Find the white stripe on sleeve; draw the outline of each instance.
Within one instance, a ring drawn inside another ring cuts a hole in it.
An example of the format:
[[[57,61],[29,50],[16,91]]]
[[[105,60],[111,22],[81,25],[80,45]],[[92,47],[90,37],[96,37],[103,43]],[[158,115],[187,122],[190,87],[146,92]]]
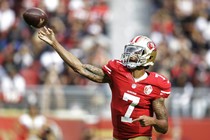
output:
[[[161,93],[168,94],[172,93],[170,92],[162,91],[161,89]]]
[[[111,74],[112,70],[105,65],[105,67],[107,70],[108,74]]]

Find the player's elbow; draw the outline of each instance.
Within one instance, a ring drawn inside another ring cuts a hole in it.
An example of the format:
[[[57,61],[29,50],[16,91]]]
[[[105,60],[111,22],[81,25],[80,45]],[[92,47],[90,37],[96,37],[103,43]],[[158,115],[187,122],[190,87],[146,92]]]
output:
[[[156,131],[160,133],[165,134],[168,132],[168,127],[167,127],[160,129],[156,129]]]
[[[72,70],[75,70],[73,71],[81,75],[84,75],[84,69],[83,71],[82,67],[79,67]]]
[[[167,127],[165,130],[164,128],[161,132],[162,134],[166,134],[168,131]]]
[[[158,133],[165,134],[168,132],[168,123],[167,119],[159,119],[161,120],[156,120],[156,124],[154,126],[155,129]]]
[[[162,134],[166,134],[168,131],[168,124],[166,123],[165,125],[164,123],[161,125],[155,125],[154,127],[157,132]]]
[[[77,65],[73,67],[71,65],[72,70],[77,73],[81,75],[84,73],[84,67],[83,69],[82,65]]]

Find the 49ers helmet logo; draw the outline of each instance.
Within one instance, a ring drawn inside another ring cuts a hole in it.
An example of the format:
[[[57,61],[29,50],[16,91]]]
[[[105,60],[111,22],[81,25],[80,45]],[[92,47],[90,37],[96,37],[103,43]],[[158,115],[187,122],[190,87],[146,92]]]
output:
[[[147,95],[149,95],[153,90],[152,86],[150,85],[148,85],[144,87],[144,93]]]
[[[156,45],[152,42],[148,42],[148,44],[147,45],[150,50],[153,50],[151,49],[156,50]]]

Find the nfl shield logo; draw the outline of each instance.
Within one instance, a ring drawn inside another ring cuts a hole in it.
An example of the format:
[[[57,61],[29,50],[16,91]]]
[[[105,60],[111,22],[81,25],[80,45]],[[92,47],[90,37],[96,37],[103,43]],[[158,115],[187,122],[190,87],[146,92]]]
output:
[[[147,96],[148,95],[152,92],[153,89],[151,85],[148,85],[144,87],[144,92]]]
[[[132,84],[132,88],[135,89],[137,85],[136,84]]]

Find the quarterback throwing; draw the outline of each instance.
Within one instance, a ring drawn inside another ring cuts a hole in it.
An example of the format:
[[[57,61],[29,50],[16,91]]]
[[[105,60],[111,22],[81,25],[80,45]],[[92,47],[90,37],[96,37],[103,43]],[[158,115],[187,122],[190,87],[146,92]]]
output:
[[[165,134],[168,130],[168,120],[167,113],[164,101],[170,94],[171,89],[171,85],[168,79],[162,75],[152,72],[147,71],[148,68],[154,64],[157,52],[156,47],[152,40],[145,36],[137,36],[132,39],[124,48],[124,52],[120,60],[111,60],[105,65],[101,68],[88,64],[84,64],[77,58],[72,54],[65,49],[56,39],[53,31],[49,28],[44,27],[44,30],[40,30],[38,34],[39,38],[50,45],[58,53],[68,66],[69,66],[76,72],[95,82],[100,83],[108,83],[111,89],[112,93],[111,109],[113,129],[113,140],[150,140],[152,136],[152,130],[153,126],[157,132]]]

